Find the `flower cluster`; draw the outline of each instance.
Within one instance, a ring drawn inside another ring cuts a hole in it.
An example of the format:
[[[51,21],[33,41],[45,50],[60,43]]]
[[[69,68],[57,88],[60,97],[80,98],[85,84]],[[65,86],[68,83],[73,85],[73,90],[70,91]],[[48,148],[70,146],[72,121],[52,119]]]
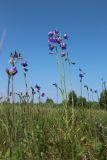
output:
[[[16,67],[14,66],[10,67],[12,68],[6,69],[6,71],[9,76],[13,76],[18,72]]]
[[[86,73],[84,72],[83,71],[80,67],[79,69],[80,74],[79,72],[79,74],[80,81],[81,83],[84,76]]]
[[[13,100],[14,102],[14,89],[13,91],[14,87],[13,88],[14,84],[13,86],[14,80],[14,74],[15,76],[18,72],[17,67],[16,69],[16,64],[17,62],[21,62],[21,65],[23,68],[24,77],[25,81],[26,93],[25,94],[28,99],[28,92],[26,78],[26,71],[28,71],[28,69],[26,67],[28,66],[27,61],[24,61],[21,54],[15,51],[15,52],[10,54],[9,60],[9,64],[12,66],[8,68],[7,67],[6,72],[8,76],[8,95],[7,93],[8,97],[9,98],[7,98],[9,102],[10,90],[10,83],[12,83],[12,87],[11,91],[12,89],[12,94]]]
[[[16,52],[15,50],[15,52],[10,54],[10,57],[9,62],[11,65],[11,67],[6,69],[6,72],[10,77],[15,75],[19,72],[18,71],[15,65],[16,65],[17,62],[20,58],[21,60],[21,54]]]
[[[57,51],[57,47],[59,46],[61,50],[61,56],[64,57],[66,55],[65,50],[67,49],[67,45],[64,41],[64,40],[68,40],[68,35],[65,33],[62,37],[61,34],[57,29],[54,30],[49,32],[48,35],[48,41],[49,45],[48,43],[49,47],[49,54],[53,54]]]
[[[39,93],[39,96],[44,97],[45,95],[45,93],[44,92],[40,93],[41,88],[37,83],[35,86],[36,91]]]
[[[16,62],[21,59],[22,59],[21,54],[16,52],[15,50],[15,52],[10,54],[10,58],[9,63],[14,66],[15,66]]]
[[[22,60],[21,64],[25,72],[26,72],[29,70],[26,68],[28,65],[27,61],[23,60]]]

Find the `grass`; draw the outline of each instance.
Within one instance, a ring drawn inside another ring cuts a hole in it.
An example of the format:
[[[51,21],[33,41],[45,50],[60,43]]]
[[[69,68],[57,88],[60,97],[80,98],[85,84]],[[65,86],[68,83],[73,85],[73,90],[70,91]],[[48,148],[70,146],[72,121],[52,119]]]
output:
[[[24,105],[1,104],[0,107],[0,160],[106,160],[107,158],[107,111],[103,110],[79,108],[75,108],[75,118],[72,124],[72,115],[71,106],[67,110],[67,122],[66,119],[66,113],[64,110],[63,106],[52,107],[45,104],[33,105],[28,104]]]

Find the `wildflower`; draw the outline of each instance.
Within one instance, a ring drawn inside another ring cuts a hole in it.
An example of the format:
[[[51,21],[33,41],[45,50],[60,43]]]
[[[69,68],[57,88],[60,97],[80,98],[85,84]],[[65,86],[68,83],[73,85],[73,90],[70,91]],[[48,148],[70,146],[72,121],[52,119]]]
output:
[[[27,72],[29,70],[26,68],[24,68],[24,71]]]
[[[77,64],[76,63],[71,61],[70,63],[73,65]]]
[[[18,72],[15,66],[11,67],[8,71],[8,72],[10,76],[13,75],[14,75]]]
[[[59,30],[57,29],[55,29],[54,32],[55,34],[59,34]]]
[[[68,35],[65,33],[63,36],[64,39],[68,39]]]
[[[96,90],[93,92],[98,93],[98,91]]]
[[[63,43],[61,43],[60,46],[64,51],[67,47],[67,44]]]
[[[45,95],[44,91],[41,95],[43,98]]]
[[[54,36],[52,39],[53,44],[54,43],[58,42],[57,41],[57,40]]]
[[[56,38],[56,41],[59,45],[62,41],[62,38],[60,36]]]
[[[34,88],[32,86],[31,88],[32,92],[34,92]]]
[[[17,58],[19,58],[19,54],[15,51],[14,55],[13,53],[13,58],[19,59]]]
[[[40,91],[40,86],[36,84],[35,87],[37,90],[38,91]]]
[[[49,37],[52,37],[54,34],[53,30],[52,32],[51,30],[48,34]]]
[[[36,93],[33,87],[31,87],[32,93],[33,95],[36,94]]]
[[[49,49],[52,51],[54,48],[54,46],[50,44],[49,45]]]
[[[65,57],[65,55],[66,55],[64,51],[61,52],[61,57]]]
[[[85,77],[84,76],[84,75],[80,73],[79,76],[81,78]]]
[[[27,67],[28,66],[27,61],[24,61],[20,64],[24,67]]]
[[[57,88],[59,86],[55,83],[52,84]]]
[[[83,86],[88,90],[88,86],[86,85]]]
[[[19,57],[17,58],[22,60],[22,56],[19,52]]]
[[[53,42],[53,38],[51,37],[49,37],[48,40],[49,44],[51,42]]]

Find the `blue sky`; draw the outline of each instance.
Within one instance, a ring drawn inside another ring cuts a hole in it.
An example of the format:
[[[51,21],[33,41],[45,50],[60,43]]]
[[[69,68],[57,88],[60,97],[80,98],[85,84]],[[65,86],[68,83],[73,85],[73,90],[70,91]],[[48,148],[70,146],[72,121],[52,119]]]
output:
[[[28,82],[28,86],[34,86],[37,82],[42,88],[42,90],[46,92],[46,96],[56,99],[56,92],[55,88],[51,84],[54,82],[59,82],[59,77],[57,69],[55,56],[50,56],[48,53],[47,33],[51,30],[55,28],[60,29],[61,33],[65,33],[65,32],[69,35],[68,50],[71,59],[72,59],[76,62],[76,66],[72,68],[72,79],[73,87],[79,96],[79,91],[80,87],[78,73],[79,75],[78,68],[83,68],[86,73],[87,73],[84,79],[84,84],[86,84],[91,88],[101,90],[101,76],[106,80],[107,78],[107,74],[106,70],[107,66],[107,1],[105,0],[53,0],[55,1],[49,0],[0,0],[0,36],[1,38],[4,29],[6,29],[6,35],[3,47],[0,53],[0,93],[6,93],[7,85],[7,76],[5,72],[5,68],[9,66],[8,62],[10,53],[16,50],[21,53],[29,63]],[[19,72],[15,79],[15,89],[18,91],[24,90],[23,75],[19,66]],[[84,95],[86,94],[84,90]],[[69,89],[69,82],[68,87]]]

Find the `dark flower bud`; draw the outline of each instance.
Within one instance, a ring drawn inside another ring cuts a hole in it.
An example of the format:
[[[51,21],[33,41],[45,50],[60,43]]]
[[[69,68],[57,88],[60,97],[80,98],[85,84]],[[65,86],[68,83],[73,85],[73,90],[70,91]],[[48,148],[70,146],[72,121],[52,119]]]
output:
[[[28,66],[27,61],[24,61],[20,64],[24,67],[27,67]]]
[[[81,78],[85,77],[83,75],[83,74],[80,73],[79,76]]]
[[[52,84],[56,87],[57,87],[59,86],[55,83]]]
[[[37,90],[38,91],[40,91],[40,86],[36,84],[35,87]]]
[[[45,95],[45,93],[42,93],[41,96],[44,97]]]

